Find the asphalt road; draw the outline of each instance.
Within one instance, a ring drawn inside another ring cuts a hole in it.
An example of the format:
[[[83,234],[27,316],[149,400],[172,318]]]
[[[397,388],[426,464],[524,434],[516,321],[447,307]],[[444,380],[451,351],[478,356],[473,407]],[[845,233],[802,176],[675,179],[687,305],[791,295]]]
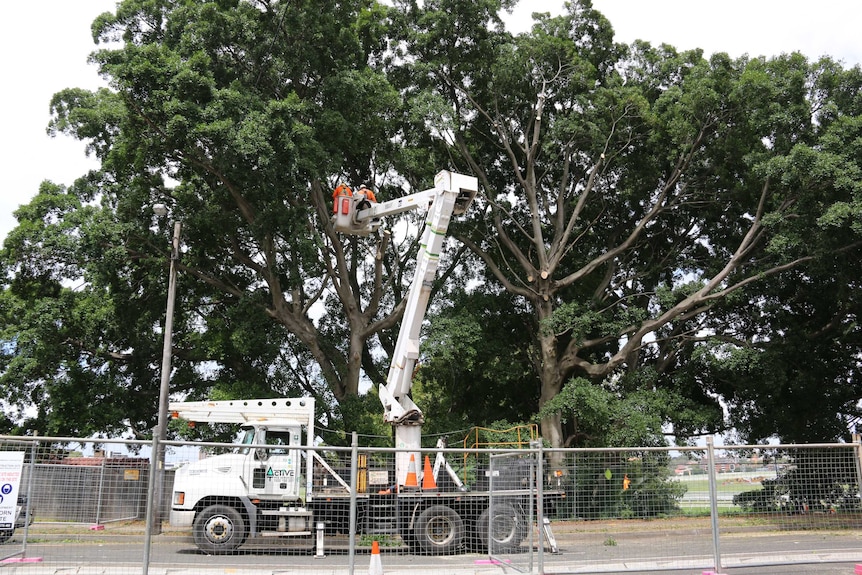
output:
[[[558,522],[553,524],[560,554],[543,554],[546,574],[578,573],[644,573],[700,575],[713,566],[713,542],[709,518],[681,518],[658,521],[634,521]],[[767,526],[725,519],[721,528],[720,547],[723,573],[729,575],[798,574],[852,575],[857,563],[862,564],[862,528],[808,529],[791,527],[809,525],[813,517],[798,525],[793,517],[791,523]],[[313,538],[285,539],[259,538],[248,542],[233,555],[209,556],[197,550],[188,532],[170,530],[152,538],[149,574],[234,573],[238,575],[302,573],[322,575],[347,573],[350,557],[346,537],[326,537],[323,557],[316,557]],[[145,561],[143,525],[114,523],[97,530],[59,524],[34,525],[29,535],[25,558],[41,560],[35,563],[7,563],[0,565],[0,575],[42,575],[62,573],[119,575],[142,574]],[[384,574],[421,572],[430,575],[483,575],[535,571],[537,560],[524,544],[518,553],[499,557],[507,569],[489,563],[486,555],[472,554],[438,557],[415,555],[403,549],[382,548]],[[0,546],[0,558],[23,549],[23,532],[17,532],[11,541]],[[354,572],[364,575],[368,571],[369,557],[367,548],[356,551]]]
[[[232,555],[210,556],[199,552],[187,537],[159,536],[153,539],[149,561],[150,574],[217,573],[252,574],[275,574],[298,573],[323,575],[348,573],[349,555],[345,548],[329,548],[323,557],[316,557],[310,542],[292,548],[270,540],[251,542]],[[822,533],[790,533],[770,536],[738,536],[731,541],[723,540],[724,573],[728,575],[766,575],[791,574],[852,575],[857,562],[848,558],[860,556],[859,540],[856,536],[840,538],[824,537]],[[26,547],[26,558],[41,558],[37,563],[5,563],[0,569],[1,574],[40,575],[63,573],[122,575],[142,573],[144,548],[141,540],[125,536],[85,539],[78,541],[63,540],[29,543]],[[700,575],[709,568],[711,555],[668,557],[661,547],[644,540],[637,548],[624,541],[612,550],[619,548],[619,556],[605,552],[600,559],[579,548],[574,541],[563,541],[559,555],[546,555],[545,573],[603,573],[611,575],[646,573],[661,575]],[[424,573],[438,575],[492,575],[515,572],[489,563],[486,556],[475,554],[440,557],[431,557],[384,549],[381,556],[385,574],[406,573]],[[529,553],[505,557],[508,566],[529,569]],[[369,556],[366,550],[355,556],[355,573],[363,575],[368,572]],[[0,546],[0,557],[21,547],[19,540]],[[785,564],[764,565],[772,561]],[[797,563],[804,558],[812,563]]]

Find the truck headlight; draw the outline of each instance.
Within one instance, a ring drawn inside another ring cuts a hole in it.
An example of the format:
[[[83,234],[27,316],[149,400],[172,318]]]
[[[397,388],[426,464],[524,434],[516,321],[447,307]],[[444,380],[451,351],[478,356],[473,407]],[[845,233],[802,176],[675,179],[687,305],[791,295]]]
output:
[[[173,495],[173,504],[176,505],[184,505],[185,493],[181,491],[175,491]]]

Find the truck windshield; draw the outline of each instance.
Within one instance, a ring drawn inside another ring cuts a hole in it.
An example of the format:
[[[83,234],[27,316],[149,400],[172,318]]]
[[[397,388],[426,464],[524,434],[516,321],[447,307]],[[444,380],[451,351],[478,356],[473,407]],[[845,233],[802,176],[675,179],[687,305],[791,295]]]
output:
[[[241,433],[241,438],[240,443],[244,445],[249,445],[254,444],[255,436],[255,429],[250,427],[248,428],[242,428]],[[240,453],[244,454],[248,453],[248,447],[244,447],[239,450]]]

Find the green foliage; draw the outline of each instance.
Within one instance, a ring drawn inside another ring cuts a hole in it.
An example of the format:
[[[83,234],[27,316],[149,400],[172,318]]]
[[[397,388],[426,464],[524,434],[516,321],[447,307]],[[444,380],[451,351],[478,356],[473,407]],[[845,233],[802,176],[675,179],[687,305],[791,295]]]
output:
[[[733,495],[733,504],[748,512],[761,513],[767,513],[774,512],[780,509],[782,501],[780,496],[776,494],[769,484],[770,480],[763,480],[764,488],[747,491]]]
[[[324,440],[328,445],[344,446],[351,444],[351,433],[355,431],[359,437],[360,444],[364,446],[391,446],[392,440],[392,427],[384,421],[381,412],[380,401],[376,394],[370,392],[364,395],[349,397],[339,403],[338,411],[333,420],[329,422],[323,435]]]
[[[668,424],[681,436],[721,431],[771,400],[746,383],[746,401],[737,401],[729,378],[714,379],[711,355],[720,343],[735,348],[778,346],[791,328],[810,343],[821,333],[800,309],[795,326],[756,312],[777,294],[774,287],[816,275],[813,268],[833,258],[848,264],[846,275],[838,265],[828,267],[852,285],[858,256],[858,228],[852,223],[859,185],[857,137],[859,71],[842,69],[828,58],[813,64],[797,53],[769,59],[732,58],[639,43],[627,47],[614,44],[610,24],[585,1],[570,3],[560,17],[540,16],[530,32],[518,36],[489,32],[491,2],[482,3],[472,12],[448,2],[435,2],[416,12],[416,31],[405,34],[406,50],[421,57],[404,65],[420,79],[412,103],[430,138],[452,143],[457,159],[477,174],[485,190],[485,207],[458,236],[486,266],[478,292],[519,299],[540,329],[528,333],[538,379],[543,433],[556,447],[568,443],[615,444],[622,420],[637,427],[629,436],[649,436]],[[855,415],[851,398],[859,399],[858,376],[832,368],[807,370],[802,378],[838,387],[851,380],[822,417],[824,426],[805,424],[832,434]],[[836,307],[824,302],[819,324],[843,339],[839,354],[854,373],[859,369],[854,296],[846,295]],[[648,405],[650,393],[675,409],[647,409],[649,422],[635,409],[612,413],[601,405],[613,394],[617,404]],[[467,29],[476,40],[456,58],[441,30]],[[579,377],[607,384],[606,394],[589,386],[567,391],[566,382]],[[770,419],[772,433],[798,435],[791,419]],[[731,399],[734,419],[723,422],[721,401]],[[829,308],[846,333],[840,337],[827,318]],[[835,295],[824,274],[816,284]],[[436,123],[429,119],[429,110],[445,110]],[[578,411],[578,401],[592,408]],[[602,425],[610,417],[618,426]]]
[[[527,421],[531,419],[537,399],[538,383],[532,365],[532,351],[524,345],[524,330],[530,328],[530,319],[515,301],[490,295],[454,293],[450,305],[430,314],[431,322],[423,341],[422,362],[413,391],[414,400],[431,416],[424,429],[425,435],[456,430],[464,430],[473,426],[492,427],[500,420]]]
[[[859,304],[850,280],[849,284],[843,274],[856,265],[840,253],[825,259],[825,265],[812,266],[807,274],[788,274],[787,279],[764,282],[766,289],[759,294],[759,316],[755,322],[743,309],[726,314],[738,325],[739,332],[751,338],[753,343],[743,345],[714,341],[701,357],[704,381],[724,398],[730,414],[730,423],[744,435],[755,440],[767,438],[780,428],[783,439],[793,442],[825,442],[848,438],[848,424],[860,416],[858,398],[862,391],[858,377],[858,362],[851,359],[860,342],[853,309]],[[773,339],[755,339],[765,326],[782,335]]]
[[[152,219],[151,205],[165,202],[183,226],[171,388],[176,397],[201,398],[310,394],[318,397],[323,422],[354,425],[339,413],[339,402],[357,394],[361,367],[344,356],[370,356],[368,340],[385,325],[385,314],[364,310],[370,290],[355,279],[364,274],[361,258],[338,271],[326,263],[346,251],[327,227],[326,182],[345,175],[358,184],[390,169],[386,158],[401,148],[394,143],[401,98],[376,66],[385,50],[389,8],[372,1],[328,2],[203,2],[126,0],[94,22],[94,40],[113,41],[90,56],[111,87],[91,92],[70,87],[52,98],[51,134],[67,133],[84,141],[102,166],[67,189],[47,183],[35,199],[19,211],[19,228],[7,239],[3,262],[10,283],[4,327],[5,349],[2,379],[20,419],[34,402],[44,410],[24,426],[44,433],[83,434],[114,430],[145,437],[155,420],[164,309],[168,223]],[[333,338],[331,327],[352,313],[352,330],[362,337]],[[341,312],[315,320],[310,317],[311,305],[322,300]],[[330,285],[352,274],[356,290],[333,291]],[[41,310],[42,317],[15,312],[20,305]]]
[[[659,446],[666,445],[662,430],[668,407],[667,394],[641,388],[625,395],[608,387],[595,384],[583,378],[577,378],[568,382],[561,392],[543,406],[539,413],[539,418],[558,413],[564,423],[573,422],[574,433],[566,443],[573,447],[590,447]]]
[[[579,452],[572,455],[566,466],[575,472],[565,477],[564,485],[571,508],[571,518],[594,519],[629,518],[655,518],[679,513],[679,502],[687,490],[685,485],[668,477],[669,458],[666,452],[606,451],[602,452]]]
[[[671,479],[668,475],[668,457],[661,455],[657,456],[645,454],[632,465],[631,461],[628,468],[631,487],[623,492],[622,517],[629,515],[639,518],[652,518],[679,514],[679,502],[687,491],[687,487],[682,483]]]
[[[605,310],[598,310],[590,303],[585,304],[580,302],[565,302],[556,307],[550,319],[545,322],[546,329],[553,333],[568,333],[575,342],[583,342],[592,338],[599,338],[614,337],[625,331],[626,327],[644,320],[647,316],[647,310],[639,308],[625,308]]]
[[[74,191],[45,182],[32,202],[15,212],[21,224],[6,238],[1,262],[7,279],[0,306],[0,338],[5,342],[0,353],[0,384],[22,430],[59,435],[127,432],[128,422],[147,421],[148,391],[159,389],[150,364],[137,364],[126,352],[132,346],[142,346],[158,357],[152,341],[141,340],[142,319],[156,320],[142,292],[130,299],[142,302],[137,319],[129,310],[129,297],[115,285],[99,282],[107,269],[115,265],[121,274],[129,271],[119,263],[110,243],[123,233],[123,227],[110,221],[102,211],[82,205]],[[34,418],[27,418],[23,412],[31,405],[39,406]],[[99,253],[99,260],[86,258],[86,252]],[[141,284],[149,280],[143,273],[136,278]]]

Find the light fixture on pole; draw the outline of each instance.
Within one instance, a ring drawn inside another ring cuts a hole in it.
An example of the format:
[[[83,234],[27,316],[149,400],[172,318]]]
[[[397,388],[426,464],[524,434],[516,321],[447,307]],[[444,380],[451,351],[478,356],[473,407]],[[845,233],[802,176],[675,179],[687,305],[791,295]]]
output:
[[[181,230],[181,221],[175,221],[173,225],[173,234],[169,270],[169,277],[161,372],[161,378],[159,396],[158,417],[155,435],[158,441],[154,472],[159,475],[155,484],[153,519],[151,526],[151,534],[161,533],[161,528],[164,486],[165,450],[164,442],[167,436],[168,411],[169,403],[171,366],[172,362],[172,341],[174,312],[176,295],[177,265],[179,257]],[[154,213],[158,216],[163,217],[169,213],[166,205],[160,203],[153,206]]]

